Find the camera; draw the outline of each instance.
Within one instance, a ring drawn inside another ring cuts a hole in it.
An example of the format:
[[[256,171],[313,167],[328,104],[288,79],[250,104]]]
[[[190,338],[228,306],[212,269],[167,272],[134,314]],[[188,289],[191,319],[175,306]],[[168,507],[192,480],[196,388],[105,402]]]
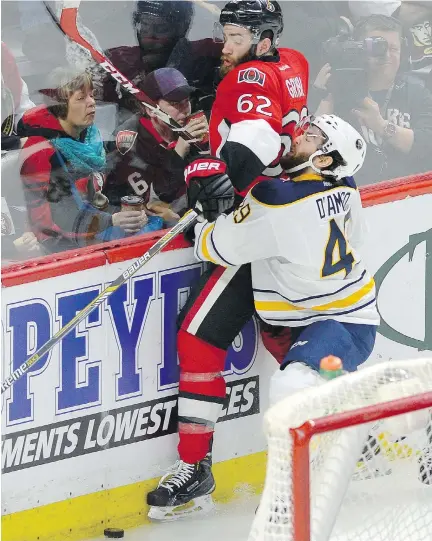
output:
[[[357,42],[352,37],[342,34],[329,39],[322,44],[324,63],[330,63],[332,70],[332,75],[329,82],[329,90],[332,94],[336,103],[350,108],[359,103],[368,95],[366,74],[367,66],[367,59],[371,57],[381,57],[386,55],[388,48],[388,43],[383,37],[369,37]]]
[[[367,57],[382,57],[387,53],[388,47],[387,41],[381,37],[370,37],[360,41],[356,41],[352,38],[345,35],[340,35],[329,39],[323,43],[323,50],[324,54],[334,69],[343,70],[364,70]]]

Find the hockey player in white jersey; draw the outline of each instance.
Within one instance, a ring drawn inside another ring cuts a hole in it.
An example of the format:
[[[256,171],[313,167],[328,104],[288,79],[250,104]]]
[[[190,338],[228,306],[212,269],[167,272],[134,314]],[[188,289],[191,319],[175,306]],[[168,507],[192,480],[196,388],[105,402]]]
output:
[[[255,313],[271,328],[289,328],[292,336],[280,369],[271,381],[275,394],[288,395],[293,384],[300,388],[314,384],[322,357],[332,354],[343,359],[345,370],[354,370],[371,354],[379,320],[376,306],[374,281],[365,267],[359,250],[363,232],[360,197],[352,176],[363,164],[367,145],[358,132],[338,117],[328,115],[315,118],[309,117],[297,126],[291,152],[281,160],[282,167],[290,174],[291,180],[274,179],[260,182],[249,191],[240,207],[230,214],[222,214],[212,221],[214,209],[222,208],[231,184],[225,162],[216,158],[202,158],[185,170],[190,200],[201,202],[205,220],[195,226],[195,253],[198,259],[214,263],[208,271],[217,277],[209,280],[205,272],[180,313],[179,332],[184,340],[178,341],[179,357],[192,359],[187,365],[180,363],[179,416],[179,460],[174,467],[146,497],[150,508],[149,517],[156,520],[173,520],[187,513],[207,511],[211,508],[211,494],[215,488],[212,466],[211,441],[226,392],[221,371],[230,343]]]
[[[332,354],[343,359],[345,370],[353,371],[368,358],[373,348],[379,318],[376,306],[374,281],[364,264],[360,251],[364,230],[360,195],[352,177],[362,166],[366,151],[366,143],[358,132],[348,123],[333,115],[323,115],[319,117],[307,117],[297,127],[292,150],[282,161],[283,168],[289,173],[291,181],[272,180],[259,183],[248,193],[240,207],[234,213],[219,216],[215,222],[196,224],[195,254],[198,258],[228,267],[251,263],[252,283],[255,309],[261,319],[270,325],[291,327],[293,342],[278,371],[272,379],[271,392],[273,402],[287,394],[286,382],[295,381],[296,388],[314,384],[321,357]]]

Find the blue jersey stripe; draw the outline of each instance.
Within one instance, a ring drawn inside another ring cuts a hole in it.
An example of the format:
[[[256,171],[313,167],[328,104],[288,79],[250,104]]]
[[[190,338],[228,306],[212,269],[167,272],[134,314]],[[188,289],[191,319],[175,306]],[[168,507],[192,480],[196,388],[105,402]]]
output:
[[[292,181],[284,181],[280,179],[274,179],[263,181],[255,185],[251,191],[251,195],[258,201],[263,204],[270,205],[284,205],[296,202],[317,193],[324,192],[335,188],[335,186],[330,184],[314,180],[308,181],[307,180],[296,183]]]
[[[263,293],[272,293],[277,295],[277,296],[282,298],[293,304],[300,303],[306,301],[329,296],[335,295],[354,285],[358,283],[363,279],[365,274],[366,274],[366,270],[364,270],[360,277],[355,281],[342,287],[334,292],[302,298],[297,300],[292,300],[288,298],[273,290],[264,289],[260,289],[254,288],[253,291]]]
[[[215,252],[221,260],[225,262],[227,265],[231,266],[235,266],[223,257],[217,249],[213,239],[213,235],[214,229],[213,229],[210,234],[210,240],[213,248]]]

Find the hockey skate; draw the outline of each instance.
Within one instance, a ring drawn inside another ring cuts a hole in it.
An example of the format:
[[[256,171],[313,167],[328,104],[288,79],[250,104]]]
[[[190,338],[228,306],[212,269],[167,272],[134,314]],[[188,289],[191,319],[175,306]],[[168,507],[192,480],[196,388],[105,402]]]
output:
[[[179,460],[168,473],[161,478],[157,488],[147,494],[147,502],[150,507],[148,517],[155,521],[173,521],[188,515],[206,514],[214,508],[214,504],[211,495],[215,488],[215,483],[211,468],[211,456],[209,453],[203,460],[195,464],[189,464]]]

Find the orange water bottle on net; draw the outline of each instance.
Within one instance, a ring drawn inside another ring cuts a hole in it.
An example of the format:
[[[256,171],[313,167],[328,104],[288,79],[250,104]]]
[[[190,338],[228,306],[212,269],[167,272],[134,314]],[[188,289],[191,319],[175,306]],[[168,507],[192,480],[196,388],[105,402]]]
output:
[[[333,379],[344,374],[343,365],[342,361],[340,358],[333,355],[329,355],[321,359],[320,364],[320,374],[324,379],[329,380]]]

